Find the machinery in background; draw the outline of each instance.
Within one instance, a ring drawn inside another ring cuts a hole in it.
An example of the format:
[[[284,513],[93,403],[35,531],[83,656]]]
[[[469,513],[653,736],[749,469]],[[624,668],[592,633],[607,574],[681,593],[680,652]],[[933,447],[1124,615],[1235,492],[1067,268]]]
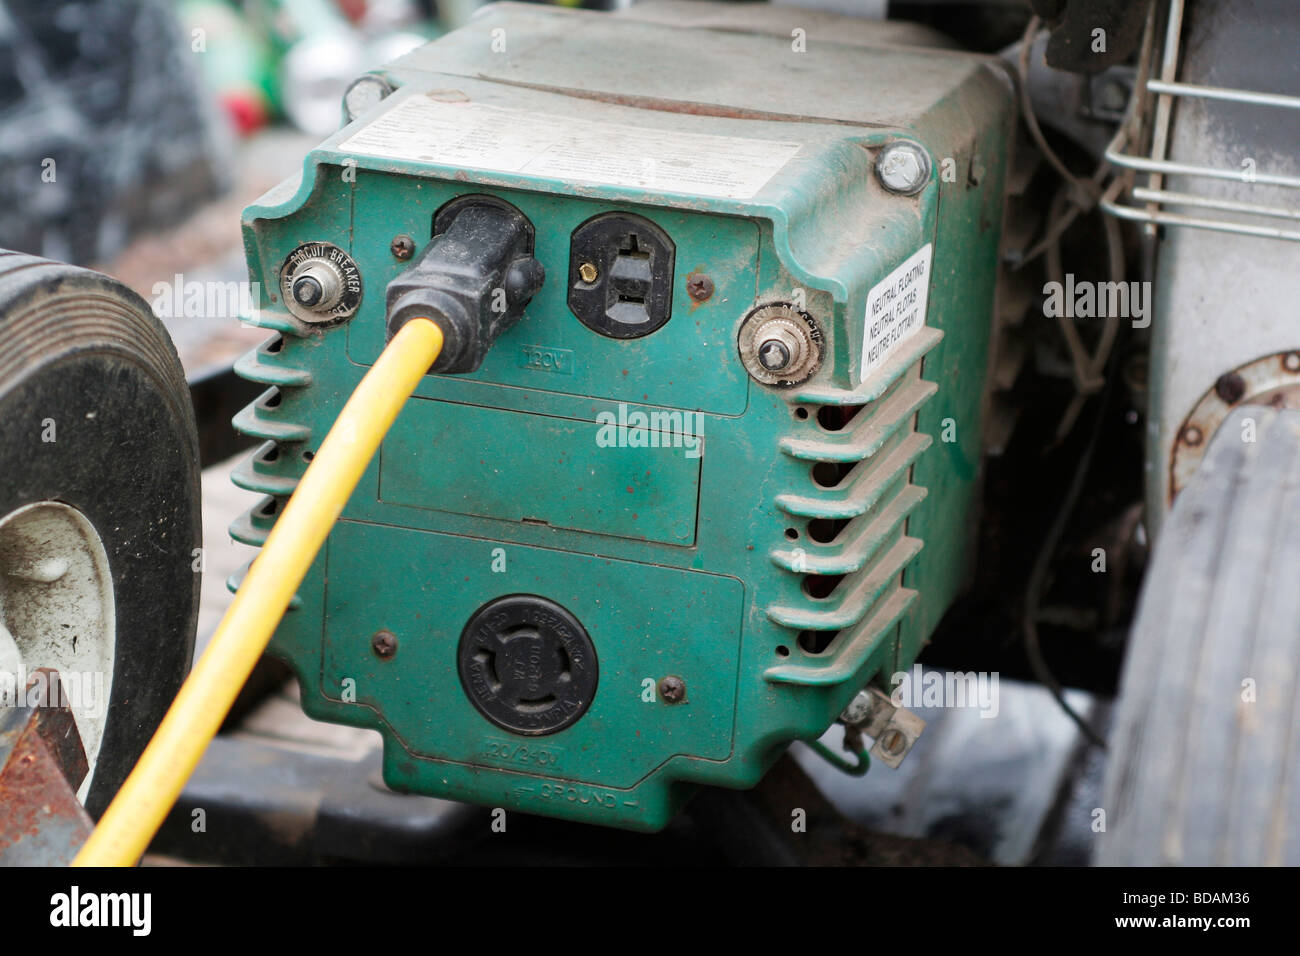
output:
[[[1155,7],[1134,98],[1150,121],[1150,138],[1112,145],[1107,161],[1131,172],[1130,189],[1104,202],[1107,212],[1142,225],[1152,297],[1145,522],[1157,542],[1127,652],[1104,799],[1113,823],[1100,843],[1099,860],[1107,864],[1296,865],[1300,860],[1296,703],[1300,698],[1298,611],[1294,583],[1300,567],[1296,545],[1300,506],[1294,492],[1300,477],[1300,330],[1295,303],[1300,292],[1300,157],[1300,70],[1293,55],[1300,42],[1300,18],[1293,3],[1180,0]]]
[[[1297,88],[1279,63],[1299,25],[1285,5],[1172,1],[1137,5],[1043,0],[1019,44],[996,58],[963,52],[918,26],[749,6],[661,3],[609,16],[502,4],[457,33],[357,79],[343,99],[346,126],[307,157],[303,173],[247,210],[245,250],[262,298],[251,320],[275,332],[239,369],[267,390],[236,422],[263,444],[234,480],[266,497],[231,529],[238,540],[261,545],[294,493],[348,396],[377,357],[404,354],[408,386],[436,356],[291,602],[271,647],[296,673],[308,715],[381,732],[384,779],[395,789],[634,830],[682,829],[672,818],[699,785],[747,788],[775,766],[791,740],[812,740],[838,719],[851,759],[820,752],[850,774],[903,759],[920,729],[884,692],[930,639],[979,654],[1012,600],[1023,657],[1094,743],[1102,734],[1066,703],[1041,631],[1089,631],[1075,658],[1118,660],[1134,580],[1149,536],[1156,543],[1129,645],[1104,794],[1085,822],[1102,863],[1295,863],[1296,596],[1300,426],[1292,409],[1300,360],[1278,264],[1293,252]],[[75,680],[80,666],[112,670],[108,712],[15,711],[0,729],[0,777],[30,755],[97,813],[152,729],[188,663],[194,604],[147,602],[157,591],[193,595],[196,451],[172,353],[140,302],[102,277],[13,254],[0,259],[0,318],[17,350],[0,371],[8,504],[0,508],[0,668]],[[1063,315],[1050,301],[1081,284],[1130,295],[1120,312]],[[86,816],[65,799],[40,839],[85,833]],[[1093,58],[1078,42],[1094,16],[1115,32],[1111,53]],[[628,72],[626,51],[649,39],[669,69]],[[49,748],[47,728],[72,722],[83,748]],[[696,802],[707,827],[728,817],[713,793]],[[87,469],[84,450],[112,447],[105,469]],[[440,803],[432,833],[452,833],[455,813]],[[1135,478],[1146,433],[1146,510]]]
[[[926,31],[824,17],[807,55],[790,34],[805,15],[774,8],[754,27],[747,11],[713,6],[714,26],[745,13],[745,29],[685,29],[653,23],[654,7],[627,17],[505,5],[360,81],[375,89],[354,121],[312,152],[299,180],[284,184],[245,213],[250,274],[264,292],[255,321],[276,333],[240,369],[269,386],[235,421],[264,442],[235,483],[267,496],[231,530],[239,541],[263,541],[346,396],[407,316],[436,316],[448,340],[442,358],[403,411],[273,639],[272,651],[292,664],[311,717],[379,729],[385,740],[384,776],[390,787],[640,830],[660,829],[690,794],[689,784],[752,786],[794,739],[818,737],[872,681],[908,667],[959,590],[969,567],[1004,176],[1014,115],[1010,80],[996,59],[930,49]],[[889,722],[886,702],[875,755],[889,762],[905,754],[915,727]],[[658,71],[626,70],[630,49],[655,48]],[[790,62],[778,87],[764,81],[777,62]],[[490,350],[471,332],[496,325]]]

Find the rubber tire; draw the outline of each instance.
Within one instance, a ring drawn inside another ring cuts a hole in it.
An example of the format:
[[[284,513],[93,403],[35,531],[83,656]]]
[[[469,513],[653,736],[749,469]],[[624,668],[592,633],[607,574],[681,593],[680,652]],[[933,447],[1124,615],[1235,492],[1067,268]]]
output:
[[[104,543],[113,583],[116,621],[114,669],[100,754],[86,800],[87,809],[97,818],[124,781],[188,673],[193,653],[200,584],[193,550],[201,546],[200,473],[195,422],[186,379],[170,337],[143,300],[114,279],[83,269],[0,250],[0,509],[0,515],[35,501],[56,500],[76,507],[89,519]],[[44,423],[53,418],[55,442],[43,441]]]
[[[1234,412],[1215,434],[1201,466],[1174,503],[1155,548],[1129,644],[1110,750],[1103,800],[1108,829],[1100,837],[1096,859],[1101,865],[1300,865],[1300,412],[1247,406]]]

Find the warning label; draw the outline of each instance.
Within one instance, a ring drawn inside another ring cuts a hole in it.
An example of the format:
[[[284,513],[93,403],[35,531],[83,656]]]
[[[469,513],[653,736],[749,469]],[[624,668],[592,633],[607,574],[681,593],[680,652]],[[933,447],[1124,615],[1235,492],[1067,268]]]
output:
[[[749,199],[801,149],[798,143],[673,131],[583,120],[414,94],[337,146],[340,152],[604,185],[683,193],[716,198]]]
[[[865,311],[865,328],[860,380],[865,381],[871,372],[881,366],[893,351],[925,325],[931,261],[932,244],[928,243],[869,291]]]

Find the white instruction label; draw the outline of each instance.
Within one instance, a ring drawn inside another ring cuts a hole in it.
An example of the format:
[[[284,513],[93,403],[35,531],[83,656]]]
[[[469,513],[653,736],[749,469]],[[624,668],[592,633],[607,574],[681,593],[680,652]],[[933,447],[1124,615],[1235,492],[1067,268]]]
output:
[[[459,101],[431,99],[426,95],[413,95],[337,146],[340,152],[498,172],[554,178],[585,183],[683,193],[716,198],[749,199],[801,149],[798,143],[682,132],[591,121]]]
[[[897,347],[919,331],[925,324],[930,281],[932,244],[927,243],[869,291],[865,311],[865,326],[860,381],[865,381],[871,372],[878,368]]]

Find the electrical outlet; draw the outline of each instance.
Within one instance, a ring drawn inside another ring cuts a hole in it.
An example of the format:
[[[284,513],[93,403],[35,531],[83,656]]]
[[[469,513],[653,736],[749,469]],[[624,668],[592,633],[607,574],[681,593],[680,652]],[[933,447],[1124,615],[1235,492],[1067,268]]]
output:
[[[628,213],[609,213],[590,219],[575,230],[571,240],[568,304],[570,308],[583,324],[602,335],[623,339],[643,337],[662,327],[671,318],[675,247],[667,232],[645,218]]]

